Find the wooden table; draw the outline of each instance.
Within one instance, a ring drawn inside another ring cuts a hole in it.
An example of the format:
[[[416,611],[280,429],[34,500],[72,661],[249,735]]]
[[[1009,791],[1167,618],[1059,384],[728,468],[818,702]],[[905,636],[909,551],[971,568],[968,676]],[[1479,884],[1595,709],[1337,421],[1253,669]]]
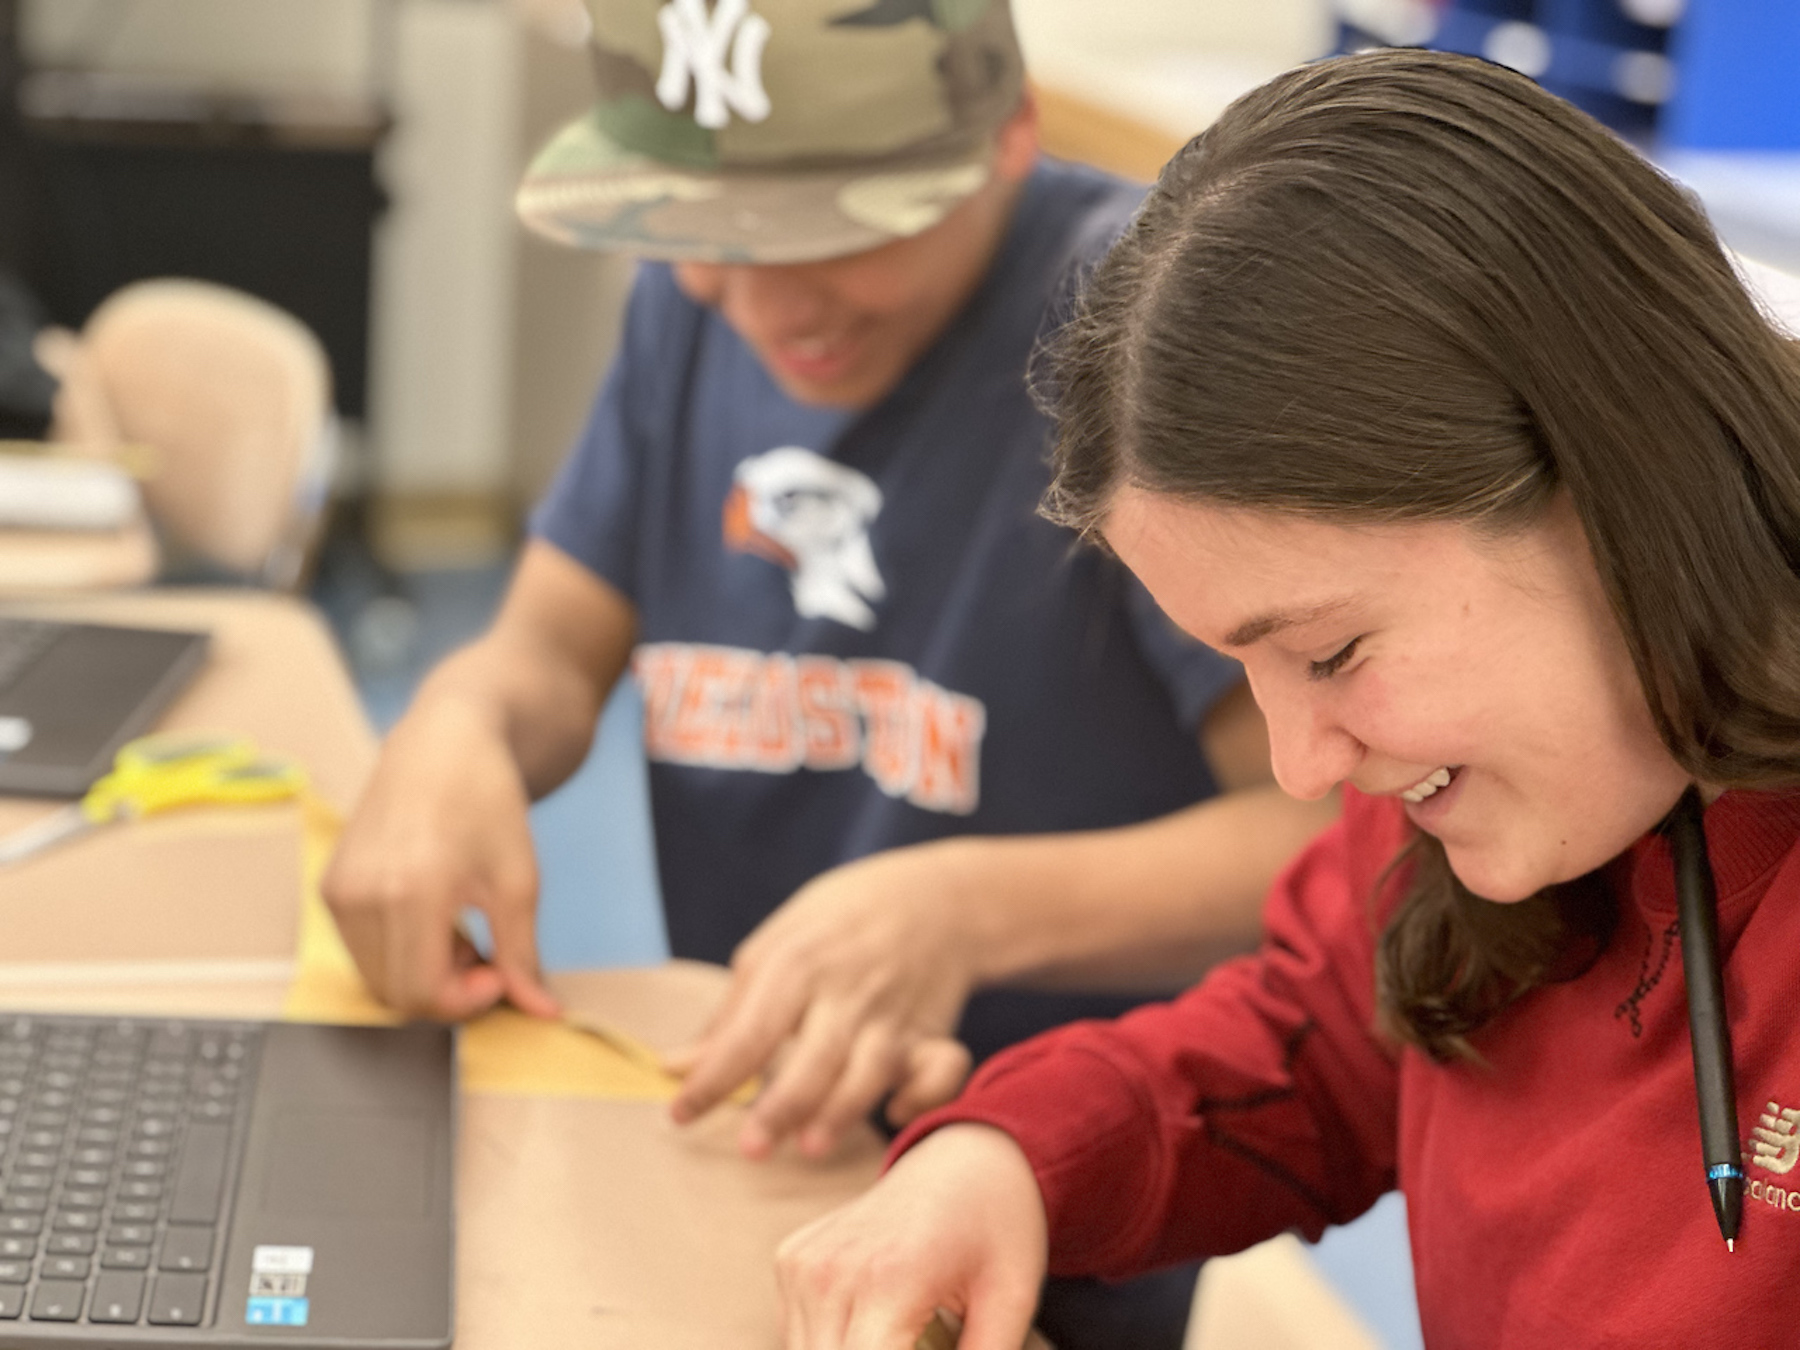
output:
[[[146,517],[141,513],[119,529],[92,531],[44,530],[0,528],[0,595],[17,596],[46,591],[81,592],[146,584],[156,573],[160,553]]]
[[[687,1132],[673,1128],[660,1103],[483,1094],[464,1098],[459,1143],[458,1346],[466,1350],[533,1350],[553,1346],[772,1350],[776,1343],[772,1250],[787,1232],[862,1190],[875,1176],[881,1150],[872,1133],[861,1134],[828,1166],[787,1158],[756,1167],[736,1157],[730,1110]],[[300,814],[293,806],[175,815],[100,832],[0,872],[0,912],[8,916],[0,952],[0,1006],[16,1009],[278,1016],[292,975],[302,883]],[[328,633],[313,611],[298,602],[261,593],[169,591],[32,602],[30,611],[125,623],[209,629],[215,635],[209,663],[159,726],[239,732],[306,765],[320,796],[342,812],[352,806],[373,764],[375,743]],[[572,1010],[629,1030],[661,1049],[697,1033],[723,989],[723,971],[678,962],[660,969],[553,976],[553,988]],[[50,802],[0,798],[0,831],[16,828],[54,808]]]

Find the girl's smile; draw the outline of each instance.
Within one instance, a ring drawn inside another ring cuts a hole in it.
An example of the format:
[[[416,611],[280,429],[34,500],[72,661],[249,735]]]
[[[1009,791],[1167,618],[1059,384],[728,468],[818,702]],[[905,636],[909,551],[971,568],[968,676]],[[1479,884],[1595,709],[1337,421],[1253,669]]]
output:
[[[1126,487],[1115,499],[1105,523],[1106,539],[1183,629],[1242,660],[1269,725],[1275,774],[1290,795],[1316,799],[1341,784],[1400,799],[1413,824],[1442,841],[1458,878],[1476,894],[1512,902],[1595,869],[1625,849],[1666,814],[1688,780],[1658,738],[1636,674],[1574,515],[1559,499],[1538,524],[1498,539],[1449,522],[1349,526],[1306,516],[1190,503]]]

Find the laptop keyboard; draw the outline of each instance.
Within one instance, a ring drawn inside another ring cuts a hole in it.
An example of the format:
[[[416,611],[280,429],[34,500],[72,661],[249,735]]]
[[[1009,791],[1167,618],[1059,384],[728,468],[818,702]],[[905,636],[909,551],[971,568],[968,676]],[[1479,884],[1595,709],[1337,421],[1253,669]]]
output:
[[[67,624],[53,621],[39,621],[7,617],[0,619],[0,690],[4,689],[52,643],[69,628]]]
[[[260,1036],[256,1025],[181,1021],[0,1015],[0,1324],[24,1322],[198,1326],[207,1311],[210,1279],[219,1260],[234,1134],[253,1091]]]

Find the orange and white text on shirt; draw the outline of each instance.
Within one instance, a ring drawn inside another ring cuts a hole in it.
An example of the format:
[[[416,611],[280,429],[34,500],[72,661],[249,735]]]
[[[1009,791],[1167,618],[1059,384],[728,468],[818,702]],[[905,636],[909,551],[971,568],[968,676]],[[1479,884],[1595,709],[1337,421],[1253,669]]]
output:
[[[942,689],[902,662],[774,653],[702,644],[654,643],[637,648],[633,667],[645,694],[645,751],[652,761],[769,773],[863,769],[886,794],[941,813],[970,814],[979,805],[979,761],[987,714],[981,700]]]

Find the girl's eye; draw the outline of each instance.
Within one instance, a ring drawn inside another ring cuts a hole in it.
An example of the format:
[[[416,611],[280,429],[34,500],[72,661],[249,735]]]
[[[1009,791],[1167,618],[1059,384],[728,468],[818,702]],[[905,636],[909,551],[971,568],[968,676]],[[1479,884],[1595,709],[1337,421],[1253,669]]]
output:
[[[1354,655],[1361,640],[1360,635],[1336,653],[1322,661],[1308,662],[1308,678],[1315,680],[1329,679],[1340,671]]]

